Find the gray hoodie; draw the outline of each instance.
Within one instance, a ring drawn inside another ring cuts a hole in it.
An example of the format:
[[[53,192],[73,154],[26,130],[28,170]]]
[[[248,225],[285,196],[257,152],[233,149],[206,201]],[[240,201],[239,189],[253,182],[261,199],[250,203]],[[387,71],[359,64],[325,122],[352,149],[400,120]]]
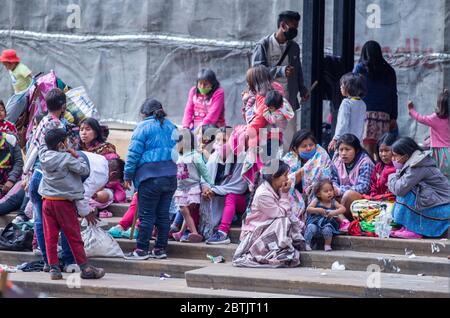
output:
[[[426,152],[416,151],[406,163],[402,169],[396,173],[389,176],[388,187],[391,192],[397,196],[404,197],[412,190],[416,196],[416,209],[420,211],[442,205],[450,204],[450,184],[448,180],[436,166],[435,162],[430,156],[430,152]]]
[[[84,199],[84,189],[81,178],[83,176],[88,176],[90,172],[89,166],[83,158],[75,158],[70,154],[66,152],[61,152],[48,150],[46,145],[41,145],[39,149],[39,158],[43,174],[43,178],[38,191],[43,197],[58,198],[66,199],[71,201],[75,201]]]

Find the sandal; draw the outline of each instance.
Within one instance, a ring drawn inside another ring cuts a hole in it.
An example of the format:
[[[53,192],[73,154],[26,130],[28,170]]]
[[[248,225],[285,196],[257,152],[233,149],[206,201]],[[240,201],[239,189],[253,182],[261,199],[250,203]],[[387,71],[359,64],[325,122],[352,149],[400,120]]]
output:
[[[201,243],[203,240],[203,236],[199,234],[190,233],[188,236],[188,241],[186,242],[193,243]]]
[[[113,216],[113,215],[110,211],[106,210],[103,211],[102,210],[99,214],[99,217],[102,218],[112,218]]]
[[[100,268],[97,268],[91,265],[87,266],[81,271],[80,277],[83,279],[99,279],[105,276],[105,272],[104,269]]]

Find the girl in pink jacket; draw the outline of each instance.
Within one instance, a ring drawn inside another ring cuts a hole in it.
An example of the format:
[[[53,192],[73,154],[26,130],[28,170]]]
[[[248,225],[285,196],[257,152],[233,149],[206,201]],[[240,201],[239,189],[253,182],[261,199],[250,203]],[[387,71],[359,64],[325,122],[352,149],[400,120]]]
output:
[[[436,161],[438,167],[450,182],[450,122],[449,118],[450,98],[449,90],[445,89],[439,96],[436,109],[434,114],[428,116],[424,116],[416,112],[412,101],[408,102],[409,115],[418,122],[430,127],[431,131],[431,146],[433,153],[433,157]]]
[[[195,130],[199,127],[206,125],[214,125],[220,128],[226,126],[224,114],[224,92],[219,83],[214,72],[209,69],[202,69],[199,73],[197,79],[197,85],[190,90],[188,99],[185,110],[183,121],[183,128],[191,129]]]

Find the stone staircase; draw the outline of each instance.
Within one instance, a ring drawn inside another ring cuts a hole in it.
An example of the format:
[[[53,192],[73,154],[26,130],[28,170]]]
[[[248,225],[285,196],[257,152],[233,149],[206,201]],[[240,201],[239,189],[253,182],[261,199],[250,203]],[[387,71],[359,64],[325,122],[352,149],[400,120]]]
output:
[[[10,279],[18,285],[56,297],[125,297],[129,298],[144,297],[223,297],[254,298],[317,297],[450,297],[450,262],[447,258],[450,253],[449,240],[406,240],[340,236],[334,239],[334,252],[313,251],[301,253],[301,267],[293,269],[262,269],[236,268],[231,265],[231,260],[239,240],[240,228],[233,227],[230,233],[232,244],[224,246],[170,242],[168,248],[169,260],[130,261],[119,259],[91,259],[92,264],[105,268],[107,275],[99,281],[80,281],[77,275],[64,274],[66,281],[50,281],[47,273],[15,273],[10,275]],[[39,259],[31,253],[4,252],[0,251],[0,264],[15,265]],[[117,204],[110,208],[115,218],[105,219],[108,223],[108,228],[118,223],[128,208],[128,204]],[[132,251],[135,247],[135,241],[120,238],[119,243],[124,252]],[[206,257],[207,253],[214,256],[222,255],[226,260],[226,264],[212,264]],[[346,271],[334,271],[330,268],[335,261],[345,265]],[[0,227],[12,220],[14,215],[0,218]],[[168,274],[171,278],[160,278],[161,274]]]

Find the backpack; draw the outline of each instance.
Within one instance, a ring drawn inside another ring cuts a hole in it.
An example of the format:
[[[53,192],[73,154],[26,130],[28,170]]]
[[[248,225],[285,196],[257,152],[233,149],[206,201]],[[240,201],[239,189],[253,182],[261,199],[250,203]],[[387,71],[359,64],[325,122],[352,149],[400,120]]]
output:
[[[11,251],[32,251],[32,244],[34,233],[33,228],[29,224],[23,223],[22,225],[18,225],[11,223],[9,223],[0,235],[0,250]]]

